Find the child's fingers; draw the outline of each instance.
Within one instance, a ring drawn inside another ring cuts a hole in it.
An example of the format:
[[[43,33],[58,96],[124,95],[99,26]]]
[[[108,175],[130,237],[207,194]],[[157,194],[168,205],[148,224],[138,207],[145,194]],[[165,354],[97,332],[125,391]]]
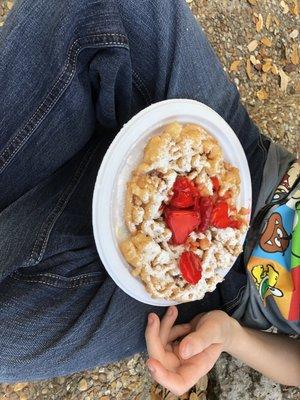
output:
[[[148,322],[145,333],[145,337],[149,356],[160,360],[164,357],[165,350],[164,352],[164,347],[162,344],[160,336],[160,321],[158,316],[154,313],[150,313],[148,316]]]
[[[189,388],[185,383],[180,375],[174,372],[167,370],[157,359],[150,358],[147,362],[147,366],[154,380],[170,391],[175,395],[179,396],[186,392]]]
[[[170,306],[167,311],[163,317],[160,323],[160,336],[163,347],[164,345],[165,347],[168,342],[168,340],[171,329],[173,326],[177,318],[178,314],[178,312],[177,307],[173,306]]]
[[[187,335],[180,343],[179,348],[180,356],[185,359],[192,357],[200,353],[207,348],[213,344],[220,342],[220,328],[217,322],[208,320],[204,324],[197,328],[197,330]]]
[[[176,325],[171,328],[168,339],[168,343],[171,342],[172,342],[179,338],[188,334],[192,331],[192,327],[189,323],[185,323],[187,324]]]

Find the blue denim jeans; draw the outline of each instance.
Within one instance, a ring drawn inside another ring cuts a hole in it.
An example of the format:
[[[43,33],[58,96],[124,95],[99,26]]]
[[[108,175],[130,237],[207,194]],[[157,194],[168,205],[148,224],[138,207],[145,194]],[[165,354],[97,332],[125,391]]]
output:
[[[1,98],[0,111],[0,381],[8,382],[47,378],[71,373],[115,361],[145,349],[144,332],[147,313],[154,311],[161,315],[165,310],[137,302],[121,291],[108,276],[97,254],[93,238],[91,219],[91,201],[96,174],[106,149],[123,124],[139,111],[150,104],[168,98],[187,98],[199,100],[217,111],[232,127],[246,152],[252,176],[254,206],[258,195],[266,151],[258,130],[239,101],[239,96],[235,87],[228,79],[201,29],[183,0],[18,0],[0,34],[0,94]],[[187,321],[200,312],[218,308],[232,312],[239,300],[247,279],[240,258],[223,283],[203,300],[181,305],[179,309],[179,321]]]

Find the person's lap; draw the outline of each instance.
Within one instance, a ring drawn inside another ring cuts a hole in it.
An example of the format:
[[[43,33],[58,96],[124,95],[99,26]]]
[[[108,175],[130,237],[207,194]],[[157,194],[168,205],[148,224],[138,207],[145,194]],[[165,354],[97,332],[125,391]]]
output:
[[[137,8],[135,2],[118,2],[119,10],[125,30],[129,40],[129,51],[126,39],[102,42],[96,51],[87,50],[78,62],[78,73],[71,82],[69,91],[61,94],[52,110],[44,115],[47,125],[38,126],[25,145],[12,155],[12,160],[4,166],[0,177],[4,190],[0,196],[1,211],[0,216],[1,261],[0,274],[0,318],[3,328],[0,332],[0,379],[7,381],[44,378],[69,373],[107,363],[130,355],[145,348],[144,329],[147,314],[154,310],[162,315],[163,310],[137,302],[121,291],[107,275],[95,249],[91,220],[91,199],[97,171],[106,148],[121,124],[148,103],[174,97],[187,97],[203,101],[222,115],[236,132],[247,154],[252,174],[255,200],[258,192],[265,152],[261,147],[258,132],[239,103],[237,91],[228,81],[203,35],[181,1],[142,1]],[[186,321],[199,312],[215,308],[234,309],[246,280],[241,259],[215,292],[206,296],[204,300],[180,306],[180,321]],[[8,127],[0,142],[0,151],[6,156],[10,131]],[[56,131],[59,123],[62,134],[55,139],[49,139]],[[118,21],[116,9],[110,7],[111,17]],[[115,33],[123,31],[122,23],[117,22]],[[81,94],[75,101],[72,96],[77,89]],[[99,7],[108,7],[106,2],[99,2]],[[47,156],[54,154],[55,163]],[[67,144],[70,140],[74,142],[70,149]],[[102,31],[108,29],[103,21]],[[39,105],[33,103],[31,112]],[[77,116],[82,110],[82,119]],[[10,182],[12,190],[7,189]]]

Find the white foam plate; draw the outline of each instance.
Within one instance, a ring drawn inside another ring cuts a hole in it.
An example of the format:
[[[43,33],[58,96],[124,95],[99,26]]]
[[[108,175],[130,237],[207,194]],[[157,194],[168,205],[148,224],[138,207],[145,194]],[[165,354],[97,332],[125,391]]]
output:
[[[218,140],[223,149],[224,159],[239,169],[241,178],[241,190],[237,206],[251,208],[251,179],[247,161],[242,146],[232,129],[217,113],[207,106],[196,101],[184,99],[175,99],[156,103],[145,109],[132,118],[121,130],[111,144],[104,157],[100,167],[94,189],[93,204],[93,227],[96,246],[100,257],[109,275],[122,290],[137,300],[154,306],[167,306],[178,303],[160,299],[153,299],[148,293],[139,279],[132,276],[130,272],[130,267],[120,252],[118,243],[128,235],[124,217],[124,207],[126,188],[126,184],[130,179],[132,170],[139,164],[143,157],[143,150],[150,137],[161,133],[164,126],[175,121],[183,124],[188,123],[198,124],[204,128]]]

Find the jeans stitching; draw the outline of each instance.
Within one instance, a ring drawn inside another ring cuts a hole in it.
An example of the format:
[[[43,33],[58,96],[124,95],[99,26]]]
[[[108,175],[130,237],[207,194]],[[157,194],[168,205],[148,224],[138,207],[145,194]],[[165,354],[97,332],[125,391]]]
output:
[[[48,216],[45,222],[41,228],[38,234],[37,238],[35,242],[29,259],[24,265],[24,267],[32,266],[36,264],[41,261],[43,255],[47,244],[50,233],[58,217],[62,213],[79,182],[87,167],[90,160],[98,149],[101,143],[100,143],[93,149],[89,149],[83,159],[80,163],[68,186],[63,192],[55,206]]]
[[[119,34],[106,34],[90,35],[83,38],[79,38],[74,41],[69,50],[66,62],[63,70],[58,77],[50,91],[25,125],[14,137],[8,144],[0,156],[0,173],[3,171],[16,154],[26,142],[34,131],[39,125],[56,103],[67,87],[70,83],[76,71],[76,63],[79,52],[93,44],[100,47],[113,45],[119,47],[123,47],[129,49],[126,36]],[[60,88],[56,89],[59,83],[63,83]],[[104,38],[105,42],[99,42],[100,38]],[[67,71],[71,65],[71,72]],[[44,111],[42,107],[46,107]],[[113,39],[109,39],[110,36]]]
[[[16,275],[12,275],[11,277],[16,280],[29,283],[37,283],[41,284],[55,287],[60,288],[74,288],[79,287],[84,285],[88,285],[94,283],[103,281],[103,279],[96,279],[98,278],[92,279],[83,279],[78,282],[69,284],[65,283],[65,284],[61,281],[57,280],[57,282],[43,280],[37,279],[27,279]]]
[[[149,92],[146,86],[143,82],[139,75],[136,71],[133,71],[133,77],[135,78],[134,83],[144,98],[146,102],[147,106],[151,104],[151,97]]]
[[[94,272],[82,274],[79,275],[81,276],[75,276],[67,278],[68,277],[62,277],[58,275],[50,273],[43,273],[29,274],[23,275],[19,270],[18,272],[17,270],[16,275],[21,276],[27,278],[35,278],[40,276],[43,277],[48,277],[51,279],[66,280],[71,281],[75,280],[79,280],[83,278],[91,278],[94,276],[99,275],[99,272]]]
[[[224,309],[227,311],[225,312],[229,312],[235,308],[240,302],[244,294],[244,293],[246,286],[247,285],[245,285],[241,287],[238,294],[236,298],[230,302],[224,304]]]
[[[242,298],[244,291],[246,287],[246,285],[243,285],[239,290],[237,295],[234,299],[229,301],[229,302],[224,303],[224,308],[228,311],[232,310],[240,301],[241,297]]]

